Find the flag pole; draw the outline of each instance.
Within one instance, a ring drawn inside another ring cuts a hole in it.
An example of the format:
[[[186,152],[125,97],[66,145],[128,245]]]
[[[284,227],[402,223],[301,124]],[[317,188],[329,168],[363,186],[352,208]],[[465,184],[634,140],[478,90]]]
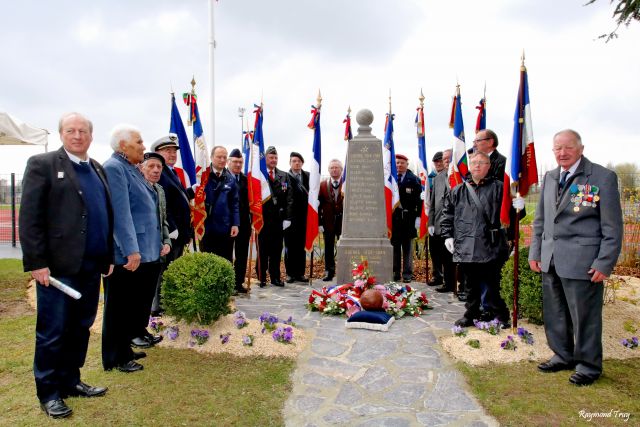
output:
[[[314,252],[316,241],[318,238],[317,236],[311,247],[310,262],[310,270],[309,274],[308,279],[309,286],[312,286],[313,275],[314,269]],[[320,89],[319,88],[316,101],[317,101],[316,109],[318,110],[318,113],[320,113],[322,100]]]
[[[429,252],[428,245],[429,235],[428,230],[425,235],[424,247],[425,259],[425,272],[426,270],[425,279],[425,284],[428,285],[429,281]],[[422,88],[419,96],[420,108],[421,112],[423,112],[424,104],[425,97],[424,97]],[[428,178],[427,176],[425,184],[427,186],[429,185]],[[425,147],[425,163],[426,161],[426,145]],[[423,207],[425,202],[423,200]],[[425,174],[428,172],[425,170]],[[425,192],[425,198],[426,196],[426,190]],[[428,225],[427,228],[428,229]]]
[[[211,104],[210,107],[210,137],[212,142],[212,146],[216,146],[215,139],[215,69],[214,56],[216,44],[215,39],[214,30],[215,18],[214,14],[215,8],[214,3],[215,5],[216,0],[209,0],[210,33],[209,36],[209,67],[210,89]]]

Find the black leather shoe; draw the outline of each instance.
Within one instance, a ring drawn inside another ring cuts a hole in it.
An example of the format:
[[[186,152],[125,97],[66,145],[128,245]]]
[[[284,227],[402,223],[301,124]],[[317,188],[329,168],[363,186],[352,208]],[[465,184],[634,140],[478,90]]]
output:
[[[442,293],[452,292],[454,290],[450,288],[445,286],[441,286],[437,288],[435,288],[436,293],[437,292]]]
[[[578,386],[583,386],[590,385],[598,378],[596,377],[592,377],[579,372],[576,372],[570,376],[569,381],[570,383],[575,385]]]
[[[245,294],[249,291],[241,285],[239,285],[235,287],[235,292],[239,294]]]
[[[441,286],[442,284],[442,282],[440,281],[432,280],[427,283],[428,286],[432,287]]]
[[[161,335],[153,335],[149,333],[148,333],[142,338],[146,341],[153,346],[154,345],[162,341],[163,340],[163,336]]]
[[[153,310],[155,311],[151,311],[151,316],[154,317],[162,317],[164,314],[164,310]]]
[[[402,281],[404,282],[402,283],[411,283],[412,281],[412,280],[408,278],[404,278]]]
[[[462,302],[466,302],[467,300],[467,296],[465,292],[459,292],[458,295],[458,300]]]
[[[293,277],[289,276],[287,276],[286,280],[287,281],[285,282],[290,284],[295,282],[297,280]]]
[[[473,320],[469,319],[465,317],[463,317],[455,321],[455,326],[465,327],[469,327],[474,325]]]
[[[400,276],[394,276],[393,279],[394,282],[399,282],[401,280]]]
[[[143,337],[136,337],[131,340],[131,344],[133,347],[140,348],[148,348],[152,347],[153,344],[151,343]]]
[[[322,281],[328,282],[333,280],[334,275],[332,274],[325,274],[323,278],[322,277]]]
[[[115,368],[122,372],[129,373],[138,371],[143,370],[144,366],[140,364],[132,360],[128,362],[118,366]]]
[[[147,355],[145,352],[141,351],[139,352],[133,351],[133,356],[134,360],[138,360],[146,357]]]
[[[264,282],[260,282],[259,285],[260,288],[262,288],[266,287],[266,283]]]
[[[283,282],[279,280],[272,282],[272,285],[275,286],[279,287],[283,287],[285,286]]]
[[[554,363],[549,361],[538,364],[538,370],[545,373],[551,373],[560,371],[565,370],[571,370],[574,366],[570,364],[560,363]]]
[[[309,281],[308,277],[307,277],[303,275],[302,276],[298,276],[296,279],[296,281],[301,282],[307,282]]]
[[[107,393],[108,388],[104,387],[93,387],[81,381],[73,387],[65,390],[61,392],[61,398],[72,397],[97,397],[102,396]]]
[[[40,405],[42,409],[46,414],[48,416],[54,418],[64,418],[70,416],[73,412],[66,404],[62,399],[54,399],[56,400],[51,400]]]

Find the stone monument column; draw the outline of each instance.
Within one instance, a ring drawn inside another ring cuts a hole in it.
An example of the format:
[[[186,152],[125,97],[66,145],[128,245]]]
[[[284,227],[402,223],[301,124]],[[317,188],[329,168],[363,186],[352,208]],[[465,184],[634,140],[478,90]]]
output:
[[[357,135],[349,142],[346,163],[346,191],[344,201],[342,233],[337,245],[337,284],[352,282],[352,262],[359,263],[363,257],[368,260],[371,273],[375,276],[378,282],[386,283],[392,280],[392,269],[393,249],[387,234],[387,230],[384,188],[384,174],[382,158],[382,141],[371,134],[372,112],[366,108],[357,112],[356,119],[359,126]]]

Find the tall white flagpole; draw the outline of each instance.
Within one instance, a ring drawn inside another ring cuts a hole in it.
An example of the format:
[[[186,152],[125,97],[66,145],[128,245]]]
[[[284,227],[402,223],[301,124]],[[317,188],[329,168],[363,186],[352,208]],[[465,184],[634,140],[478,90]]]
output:
[[[214,59],[214,55],[216,44],[214,34],[214,9],[216,0],[209,0],[210,23],[209,46],[209,67],[210,89],[210,110],[209,127],[210,125],[209,139],[212,147],[216,145],[215,140],[215,80]]]

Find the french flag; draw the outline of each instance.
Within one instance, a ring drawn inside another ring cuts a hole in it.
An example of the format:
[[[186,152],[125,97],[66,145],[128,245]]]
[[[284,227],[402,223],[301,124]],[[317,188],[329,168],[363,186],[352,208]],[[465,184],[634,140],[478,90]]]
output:
[[[268,175],[264,151],[264,144],[262,127],[263,125],[263,110],[262,106],[253,105],[257,109],[253,112],[256,114],[253,137],[250,154],[251,162],[247,177],[248,179],[248,187],[249,205],[252,218],[252,225],[255,230],[255,232],[259,234],[264,224],[262,210],[262,206],[271,196],[271,192],[268,180]]]
[[[501,209],[501,222],[506,225],[510,224],[511,193],[512,187],[522,197],[526,196],[531,186],[538,183],[538,176],[532,127],[532,121],[529,95],[527,71],[523,61],[520,72],[520,82],[514,119],[514,126],[512,143],[510,147],[511,152],[506,154],[506,162],[502,204]]]
[[[193,95],[191,100],[193,125],[193,135],[195,151],[195,167],[196,181],[198,185],[195,191],[194,204],[194,208],[192,213],[195,237],[196,241],[200,241],[204,235],[205,229],[204,223],[207,216],[205,205],[205,195],[204,190],[208,181],[210,170],[208,167],[210,161],[207,145],[204,137],[202,125],[195,96]]]
[[[172,100],[170,126],[169,132],[177,135],[180,149],[178,158],[174,169],[183,186],[187,188],[191,187],[196,181],[195,163],[190,146],[186,131],[176,104],[175,96],[172,92]]]
[[[461,109],[461,98],[459,85],[457,85],[452,107],[450,123],[449,125],[453,130],[454,135],[452,157],[449,167],[448,174],[451,189],[463,182],[468,173],[467,158],[467,154],[465,144],[465,140],[464,127]]]
[[[430,190],[428,182],[428,167],[426,157],[426,151],[425,128],[423,108],[422,103],[425,97],[421,96],[421,104],[418,108],[415,122],[417,130],[418,144],[418,174],[421,182],[422,190],[421,199],[422,197],[422,206],[420,218],[420,226],[418,236],[419,239],[424,238],[428,230],[428,216],[430,196]]]
[[[385,200],[388,237],[391,238],[392,234],[392,220],[393,212],[400,202],[398,181],[393,136],[393,123],[394,115],[387,112],[385,126],[385,134],[383,146],[383,159],[385,191]]]
[[[307,252],[311,252],[319,233],[319,220],[318,211],[319,201],[318,197],[319,193],[321,177],[320,173],[321,163],[321,140],[320,117],[321,101],[320,94],[318,94],[318,105],[312,108],[312,117],[308,127],[314,131],[313,144],[313,158],[311,164],[309,183],[306,230],[305,249]]]

